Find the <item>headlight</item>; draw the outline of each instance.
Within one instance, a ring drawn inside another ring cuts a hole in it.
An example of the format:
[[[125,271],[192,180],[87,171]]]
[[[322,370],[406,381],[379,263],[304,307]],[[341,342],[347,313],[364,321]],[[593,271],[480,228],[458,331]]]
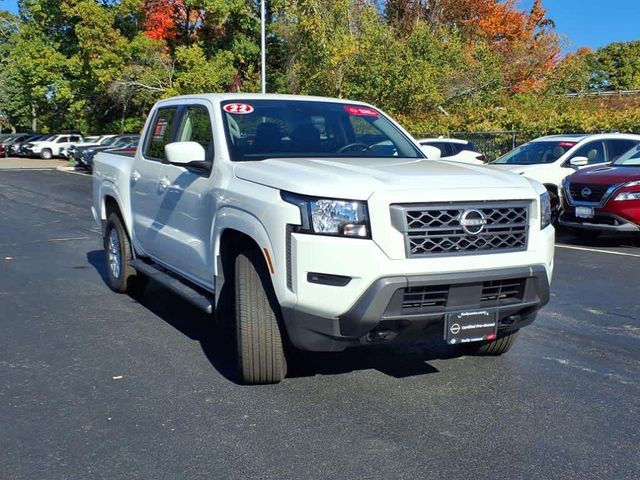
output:
[[[614,201],[640,200],[640,192],[621,192],[615,197]],[[640,187],[640,180],[638,181],[632,181],[624,184],[622,188],[633,187]]]
[[[304,196],[282,191],[282,199],[299,207],[301,214],[301,224],[297,231],[304,233],[361,238],[370,238],[370,231],[368,211],[366,202],[361,201],[328,199]]]
[[[540,195],[540,212],[541,230],[545,228],[551,224],[551,205],[549,193],[546,192]]]
[[[622,192],[617,195],[614,200],[617,201],[639,200],[640,200],[640,191],[638,192]]]

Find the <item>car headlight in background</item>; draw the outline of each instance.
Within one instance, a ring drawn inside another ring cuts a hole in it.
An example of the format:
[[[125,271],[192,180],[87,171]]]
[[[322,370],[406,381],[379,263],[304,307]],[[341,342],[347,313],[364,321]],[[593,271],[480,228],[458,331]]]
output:
[[[304,196],[282,191],[281,195],[283,200],[299,207],[301,215],[301,224],[297,232],[325,235],[340,236],[358,238],[370,238],[370,229],[368,211],[366,202],[362,201],[331,199]]]
[[[549,193],[546,192],[540,195],[540,214],[541,230],[545,228],[551,224],[551,205]]]
[[[614,200],[617,201],[640,200],[640,191],[633,191],[631,192],[624,192],[618,193]],[[635,187],[640,187],[640,181],[633,181],[625,184],[622,188]]]

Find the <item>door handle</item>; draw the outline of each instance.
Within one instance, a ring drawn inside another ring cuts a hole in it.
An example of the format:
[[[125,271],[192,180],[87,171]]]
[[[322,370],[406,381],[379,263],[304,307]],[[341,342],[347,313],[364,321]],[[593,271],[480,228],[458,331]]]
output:
[[[136,170],[134,170],[131,175],[131,179],[134,181],[136,181],[140,180],[141,176],[141,174]]]
[[[163,190],[168,188],[171,184],[171,183],[167,177],[164,177],[160,179],[159,184],[160,188],[163,189]]]

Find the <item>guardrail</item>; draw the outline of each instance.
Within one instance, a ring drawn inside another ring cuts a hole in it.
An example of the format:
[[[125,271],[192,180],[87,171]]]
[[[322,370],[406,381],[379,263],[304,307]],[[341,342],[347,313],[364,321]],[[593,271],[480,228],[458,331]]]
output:
[[[566,97],[618,97],[640,95],[640,90],[619,90],[617,91],[593,91],[587,92],[567,93],[563,95]]]

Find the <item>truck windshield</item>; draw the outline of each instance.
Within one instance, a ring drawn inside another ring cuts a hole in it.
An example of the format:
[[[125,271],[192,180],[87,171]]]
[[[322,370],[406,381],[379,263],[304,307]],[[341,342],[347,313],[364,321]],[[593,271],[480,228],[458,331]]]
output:
[[[622,155],[612,163],[612,165],[619,166],[631,166],[636,167],[640,166],[640,145],[639,145],[632,148]]]
[[[537,141],[522,145],[507,153],[493,162],[496,164],[515,164],[520,165],[547,164],[555,162],[557,160],[576,144],[576,142],[560,141]]]
[[[252,161],[270,158],[319,157],[372,157],[425,158],[412,141],[376,109],[355,104],[296,100],[250,100],[224,101],[221,105],[230,158],[234,161]]]

